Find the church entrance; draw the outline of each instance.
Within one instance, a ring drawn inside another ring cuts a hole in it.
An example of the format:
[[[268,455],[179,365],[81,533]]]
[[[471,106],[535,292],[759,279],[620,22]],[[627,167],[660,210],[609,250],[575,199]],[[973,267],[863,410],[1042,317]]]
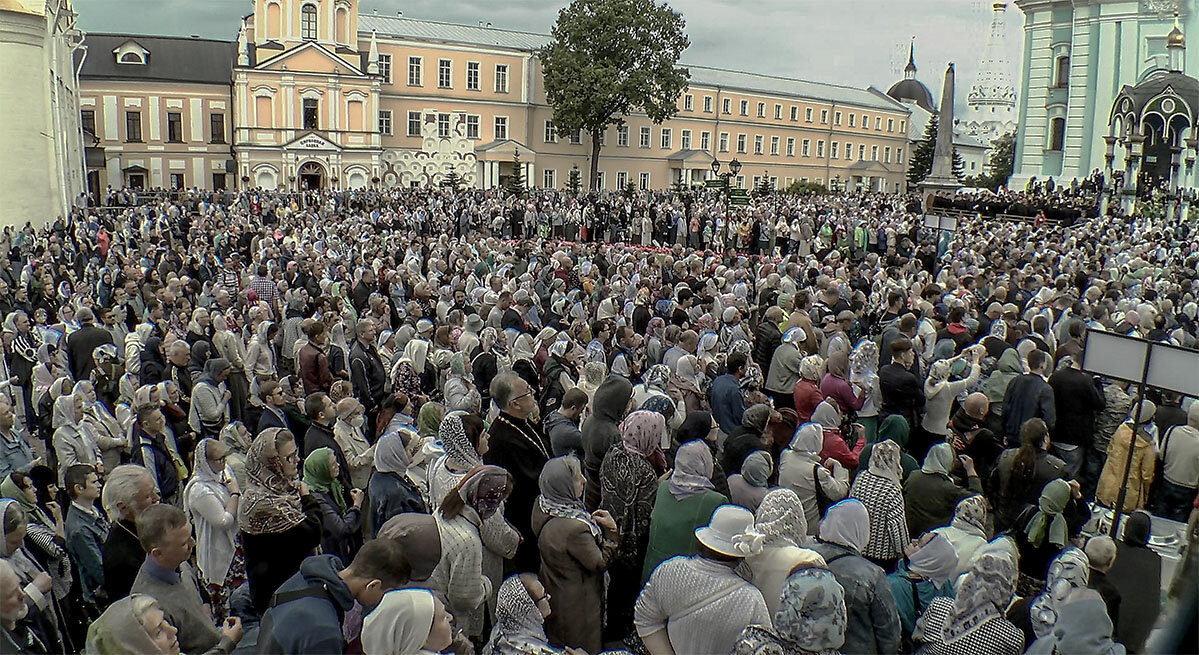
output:
[[[300,182],[300,189],[304,191],[311,190],[318,190],[324,188],[325,184],[325,171],[322,165],[315,162],[307,162],[301,166],[298,173],[298,177]]]
[[[1144,147],[1144,156],[1142,170],[1143,180],[1152,186],[1157,187],[1169,180],[1172,153],[1170,145],[1156,131],[1151,133]]]

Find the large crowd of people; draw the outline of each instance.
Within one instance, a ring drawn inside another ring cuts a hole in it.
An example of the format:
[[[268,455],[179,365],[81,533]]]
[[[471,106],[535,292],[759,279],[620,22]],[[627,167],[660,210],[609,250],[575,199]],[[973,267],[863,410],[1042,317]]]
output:
[[[1153,217],[1089,218],[1040,224],[977,209],[950,234],[925,231],[916,197],[878,194],[766,195],[730,210],[716,192],[593,194],[429,189],[139,194],[119,189],[45,227],[6,228],[0,239],[0,497],[0,641],[6,654],[428,653],[725,655],[1195,652],[1199,523],[1199,400],[1089,374],[1083,362],[1087,333],[1100,330],[1196,349],[1199,237],[1195,223]],[[1075,211],[1083,195],[1036,188],[1002,200]],[[1114,539],[1105,534],[1116,508],[1123,528]]]

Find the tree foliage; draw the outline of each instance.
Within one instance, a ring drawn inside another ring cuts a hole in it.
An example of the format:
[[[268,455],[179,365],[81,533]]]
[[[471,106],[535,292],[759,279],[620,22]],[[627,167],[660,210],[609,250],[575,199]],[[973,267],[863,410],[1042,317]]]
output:
[[[907,178],[910,189],[919,185],[931,172],[938,125],[937,114],[933,113],[926,124],[923,137],[913,151],[909,160],[909,167]]]
[[[513,174],[508,178],[506,190],[512,195],[524,198],[526,191],[526,183],[523,175],[521,163],[519,157],[519,152],[514,149],[512,164],[513,168]]]
[[[1014,133],[1008,132],[993,140],[988,162],[987,187],[994,191],[1005,185],[1013,172],[1015,152],[1015,138]]]
[[[828,189],[823,185],[808,181],[796,181],[784,188],[781,193],[789,195],[824,195],[829,193]]]
[[[458,173],[456,169],[452,169],[443,176],[441,183],[442,186],[448,187],[455,191],[459,190],[463,184],[463,178]]]
[[[577,167],[573,167],[570,171],[567,184],[567,188],[571,195],[578,196],[582,188],[581,177],[581,173]]]
[[[690,42],[684,32],[684,18],[665,4],[658,5],[652,0],[575,0],[560,11],[551,33],[552,41],[538,51],[548,103],[553,109],[553,121],[559,133],[569,133],[582,129],[590,133],[592,152],[588,187],[593,189],[597,178],[600,137],[609,126],[625,124],[623,119],[635,111],[645,113],[653,123],[660,123],[677,114],[680,94],[687,88],[689,72],[676,64]]]

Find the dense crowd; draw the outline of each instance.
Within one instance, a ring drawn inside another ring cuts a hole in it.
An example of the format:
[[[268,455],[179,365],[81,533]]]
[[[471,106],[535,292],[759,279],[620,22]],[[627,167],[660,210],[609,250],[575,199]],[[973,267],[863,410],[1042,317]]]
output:
[[[5,229],[0,241],[0,481],[0,621],[4,653],[164,654],[269,653],[704,654],[1190,652],[1195,647],[1199,401],[1156,388],[1143,398],[1127,383],[1083,370],[1085,335],[1100,330],[1196,348],[1199,238],[1194,224],[1158,218],[1090,218],[1038,224],[975,208],[952,234],[925,231],[915,197],[863,193],[759,197],[748,207],[728,208],[715,192],[573,195],[446,189],[179,193],[151,198],[120,189],[42,229]],[[1036,188],[1000,200],[1076,212],[1085,195]],[[1117,540],[1103,534],[1113,511],[1124,514]],[[1176,575],[1163,574],[1163,551],[1176,561]]]

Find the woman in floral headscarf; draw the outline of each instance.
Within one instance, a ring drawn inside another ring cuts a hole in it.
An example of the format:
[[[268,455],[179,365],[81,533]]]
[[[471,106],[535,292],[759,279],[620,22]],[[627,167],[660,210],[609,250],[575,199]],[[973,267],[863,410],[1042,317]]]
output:
[[[617,553],[609,568],[610,582],[608,593],[608,630],[604,640],[625,638],[631,631],[634,604],[641,587],[641,576],[648,546],[650,523],[659,477],[665,470],[665,457],[660,449],[661,437],[666,429],[664,417],[655,411],[639,410],[629,414],[619,425],[620,442],[614,443],[603,459],[599,475],[601,494],[600,508],[606,510],[614,519],[620,531],[621,537]]]
[[[1003,615],[1014,593],[1017,572],[1015,552],[1008,539],[999,539],[986,547],[958,584],[955,596],[934,598],[916,624],[912,640],[923,644],[916,652],[922,655],[958,655],[980,653],[1003,655],[1017,655],[1023,651],[1025,641],[1018,628]]]
[[[567,652],[549,645],[545,630],[544,623],[554,615],[549,604],[553,597],[534,574],[511,575],[504,581],[499,590],[495,625],[493,626],[490,638],[482,650],[482,655],[558,655]]]
[[[512,489],[512,478],[504,469],[494,466],[482,466],[472,469],[444,499],[435,515],[441,540],[442,556],[427,583],[429,588],[444,595],[447,599],[451,611],[464,631],[473,638],[482,635],[484,605],[492,593],[492,582],[483,572],[483,545],[480,529],[484,521],[498,513]]]
[[[974,495],[963,499],[956,505],[950,525],[937,528],[932,532],[944,534],[953,546],[958,556],[958,567],[955,575],[961,575],[966,572],[980,550],[987,542],[987,502],[982,495]]]
[[[761,551],[747,558],[738,571],[760,590],[772,615],[779,608],[783,584],[792,571],[805,566],[825,567],[825,563],[822,557],[806,547],[811,543],[805,516],[798,496],[791,489],[775,489],[767,494],[755,513],[755,530],[763,535]]]
[[[1051,562],[1048,569],[1044,589],[1038,595],[1019,598],[1007,611],[1007,618],[1023,631],[1026,643],[1031,643],[1038,638],[1051,633],[1057,620],[1060,607],[1067,597],[1076,589],[1084,589],[1088,587],[1090,567],[1089,560],[1084,551],[1076,547],[1070,546],[1063,549]]]
[[[763,626],[753,625],[745,627],[731,655],[758,655],[764,653],[783,655],[835,655],[844,643],[848,619],[844,589],[832,572],[818,566],[798,569],[788,577],[782,586],[780,603],[773,615],[773,631]]]

